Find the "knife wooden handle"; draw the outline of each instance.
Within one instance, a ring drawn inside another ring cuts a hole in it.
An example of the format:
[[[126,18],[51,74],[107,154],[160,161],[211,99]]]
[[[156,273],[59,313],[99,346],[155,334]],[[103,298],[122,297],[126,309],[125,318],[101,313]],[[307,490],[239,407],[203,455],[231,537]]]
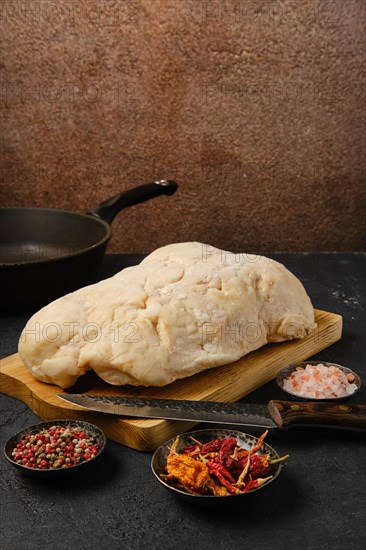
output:
[[[343,403],[339,404],[323,402],[293,402],[273,400],[268,405],[271,416],[277,425],[282,428],[313,426],[320,426],[332,428],[339,428],[366,431],[366,404],[349,404]]]

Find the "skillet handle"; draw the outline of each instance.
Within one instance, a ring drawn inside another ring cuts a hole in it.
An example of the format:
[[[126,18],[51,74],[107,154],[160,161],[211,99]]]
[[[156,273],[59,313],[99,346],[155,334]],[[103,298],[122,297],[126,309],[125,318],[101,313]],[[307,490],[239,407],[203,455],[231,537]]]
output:
[[[95,208],[86,213],[87,214],[101,218],[108,223],[112,223],[116,215],[123,209],[146,201],[161,195],[170,195],[174,194],[178,187],[177,183],[171,180],[160,180],[155,182],[145,184],[118,194],[103,202]]]

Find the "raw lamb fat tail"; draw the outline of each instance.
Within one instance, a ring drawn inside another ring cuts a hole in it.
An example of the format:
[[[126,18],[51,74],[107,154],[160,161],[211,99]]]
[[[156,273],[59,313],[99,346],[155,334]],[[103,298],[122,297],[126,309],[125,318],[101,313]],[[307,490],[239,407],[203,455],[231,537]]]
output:
[[[84,373],[92,369],[106,382],[116,385],[127,384],[149,386],[162,386],[204,370],[232,362],[267,343],[303,337],[315,328],[313,306],[300,281],[281,264],[265,257],[230,253],[201,243],[190,242],[173,244],[157,249],[136,266],[127,268],[110,278],[62,297],[37,312],[28,322],[22,333],[19,343],[19,355],[32,374],[41,381],[56,384],[64,388],[70,387]]]

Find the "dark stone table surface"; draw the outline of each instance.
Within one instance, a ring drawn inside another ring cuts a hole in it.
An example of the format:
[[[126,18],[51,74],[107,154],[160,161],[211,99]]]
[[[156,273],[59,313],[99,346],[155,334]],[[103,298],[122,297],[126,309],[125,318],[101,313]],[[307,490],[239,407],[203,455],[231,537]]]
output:
[[[267,440],[281,455],[289,453],[290,457],[278,479],[268,488],[241,500],[237,507],[203,508],[178,500],[156,481],[150,469],[151,453],[139,452],[109,441],[105,453],[96,464],[92,472],[59,482],[42,482],[24,477],[0,457],[1,536],[0,545],[1,550],[28,550],[42,548],[49,550],[75,549],[80,550],[99,550],[190,549],[194,546],[200,550],[219,549],[242,549],[281,550],[292,549],[350,550],[366,548],[365,487],[365,438],[360,433],[335,431],[269,433]],[[336,362],[352,368],[365,380],[365,345],[366,333],[365,304],[365,254],[308,254],[301,253],[274,255],[302,280],[315,307],[341,314],[344,320],[343,339],[321,352],[315,359]],[[40,420],[21,401],[0,394],[1,425],[1,446],[14,433]],[[19,335],[30,314],[1,318],[1,358],[16,352]],[[141,256],[107,255],[100,278],[111,275],[123,266],[138,262]],[[246,397],[247,401],[264,403],[273,398],[283,398],[276,384],[272,382]],[[365,403],[366,387],[365,383],[359,393],[350,401]],[[259,435],[259,430],[247,428],[248,433]]]

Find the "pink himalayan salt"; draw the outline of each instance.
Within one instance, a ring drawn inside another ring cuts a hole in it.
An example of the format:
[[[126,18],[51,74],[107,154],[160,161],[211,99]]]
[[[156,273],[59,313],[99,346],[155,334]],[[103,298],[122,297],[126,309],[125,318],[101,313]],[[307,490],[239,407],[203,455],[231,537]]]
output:
[[[328,367],[322,364],[312,365],[307,364],[305,368],[298,367],[290,376],[283,381],[283,388],[287,391],[305,398],[312,398],[325,399],[343,397],[350,395],[356,391],[357,387],[354,383],[354,376],[350,373],[346,374],[341,370],[334,366]]]

